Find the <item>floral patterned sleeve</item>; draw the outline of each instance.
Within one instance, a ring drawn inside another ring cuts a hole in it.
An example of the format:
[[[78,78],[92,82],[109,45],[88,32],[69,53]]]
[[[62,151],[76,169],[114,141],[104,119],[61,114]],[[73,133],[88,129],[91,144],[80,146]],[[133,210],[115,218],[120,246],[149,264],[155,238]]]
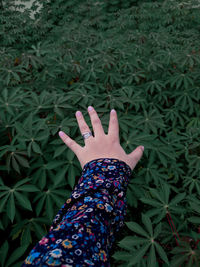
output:
[[[126,213],[126,201],[125,196],[127,187],[131,173],[131,169],[125,162],[114,159],[110,159],[105,158],[91,161],[85,165],[80,179],[77,185],[72,192],[71,196],[63,205],[54,219],[47,235],[42,238],[30,252],[21,267],[30,266],[56,266],[69,267],[74,266],[78,267],[89,266],[110,266],[109,259],[109,251],[115,239],[115,235],[124,224],[124,217]]]

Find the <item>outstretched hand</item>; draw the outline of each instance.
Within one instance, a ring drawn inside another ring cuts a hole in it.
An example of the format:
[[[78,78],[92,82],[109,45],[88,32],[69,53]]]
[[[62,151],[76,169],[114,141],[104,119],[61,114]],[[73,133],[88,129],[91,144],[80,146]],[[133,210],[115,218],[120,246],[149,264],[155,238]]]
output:
[[[83,147],[78,144],[72,139],[63,132],[62,131],[58,132],[60,137],[63,141],[76,155],[83,169],[84,165],[90,161],[101,158],[113,158],[124,161],[129,167],[133,170],[136,165],[142,156],[144,148],[143,146],[139,146],[129,154],[126,154],[124,150],[121,146],[119,142],[119,127],[118,123],[117,114],[115,110],[111,110],[110,115],[108,134],[105,134],[100,120],[94,108],[90,106],[88,110],[92,125],[94,134],[94,136],[90,136],[86,139],[84,139],[86,145]],[[82,135],[91,131],[86,123],[82,114],[80,111],[77,111],[76,114],[77,121]]]

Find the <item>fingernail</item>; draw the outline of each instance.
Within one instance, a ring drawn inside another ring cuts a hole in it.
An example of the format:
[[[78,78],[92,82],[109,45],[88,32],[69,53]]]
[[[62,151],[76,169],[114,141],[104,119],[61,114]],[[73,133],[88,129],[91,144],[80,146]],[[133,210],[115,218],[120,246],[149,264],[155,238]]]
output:
[[[62,137],[64,136],[64,132],[60,131],[59,132],[59,136]]]
[[[143,152],[144,150],[144,146],[140,146],[140,147],[142,150]]]
[[[88,111],[92,111],[93,109],[92,105],[91,107],[90,105],[88,108]]]
[[[116,112],[114,108],[113,110],[112,108],[111,113],[115,113]]]
[[[79,111],[77,111],[76,114],[76,116],[80,117],[81,116],[81,112]]]

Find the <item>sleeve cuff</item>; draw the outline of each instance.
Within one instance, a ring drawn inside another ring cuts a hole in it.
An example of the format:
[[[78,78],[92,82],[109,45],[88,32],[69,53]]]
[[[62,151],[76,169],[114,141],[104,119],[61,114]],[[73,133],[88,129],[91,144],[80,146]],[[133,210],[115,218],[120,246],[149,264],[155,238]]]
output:
[[[101,173],[107,176],[106,174],[113,172],[111,171],[118,172],[122,175],[123,174],[125,174],[126,178],[129,178],[131,175],[131,168],[123,161],[113,158],[99,158],[94,160],[93,160],[85,164],[83,168],[83,175],[91,173],[90,172],[90,170],[93,170],[95,172]]]

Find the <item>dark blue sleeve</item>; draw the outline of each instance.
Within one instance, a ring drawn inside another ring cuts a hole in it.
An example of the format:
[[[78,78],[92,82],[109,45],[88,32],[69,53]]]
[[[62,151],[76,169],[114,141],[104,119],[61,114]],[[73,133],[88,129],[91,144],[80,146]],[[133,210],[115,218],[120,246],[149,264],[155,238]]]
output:
[[[110,266],[109,261],[109,251],[115,239],[115,235],[124,224],[124,217],[126,213],[126,200],[125,196],[127,187],[131,173],[131,169],[125,162],[114,159],[108,159],[104,158],[91,161],[85,165],[80,179],[77,185],[72,192],[71,196],[63,205],[55,217],[47,235],[42,238],[31,251],[21,267],[30,266],[60,266],[67,267],[74,266],[78,267],[89,266]]]

